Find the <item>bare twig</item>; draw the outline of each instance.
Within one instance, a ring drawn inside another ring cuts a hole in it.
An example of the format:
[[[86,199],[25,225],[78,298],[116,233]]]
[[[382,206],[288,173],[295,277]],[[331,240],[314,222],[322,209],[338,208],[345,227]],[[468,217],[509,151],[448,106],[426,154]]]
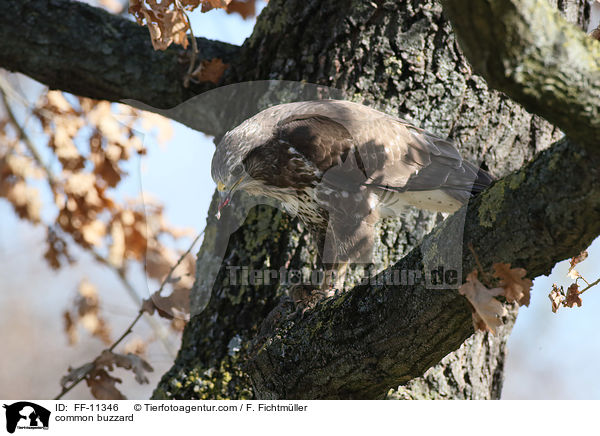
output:
[[[483,279],[489,278],[489,273],[485,272],[481,264],[478,256],[474,249],[473,244],[469,242],[468,247],[469,249],[473,255],[475,261],[482,278]]]
[[[198,234],[192,242],[189,247],[179,258],[176,263],[172,266],[167,275],[163,280],[159,288],[158,293],[162,291],[164,287],[171,279],[173,273],[183,260],[191,251],[200,238],[204,234],[204,230]],[[108,351],[112,352],[132,331],[134,326],[145,313],[141,308],[136,317],[129,325],[123,333],[110,347],[102,351]],[[89,369],[86,371],[68,387],[63,387],[62,391],[53,400],[59,400],[67,393],[87,377],[92,369],[94,368],[93,365],[89,365]],[[104,263],[108,261],[100,256],[101,260],[98,260]]]
[[[191,244],[186,251],[182,254],[178,260],[170,270],[166,277],[162,282],[157,293],[160,294],[164,287],[166,283],[168,283],[171,279],[174,271],[181,263],[184,259],[191,251],[200,238],[204,234],[204,230],[198,234],[194,239]]]
[[[124,332],[107,350],[112,352],[131,332],[136,323],[137,323],[144,313],[141,309],[135,318]],[[55,400],[59,400],[70,391],[77,385],[86,378],[89,373],[94,366],[90,365],[90,370],[85,372],[76,380],[72,384],[67,387],[63,387],[62,391],[53,399]]]
[[[592,287],[600,283],[600,278],[595,281],[591,283],[588,284],[586,280],[587,287],[580,291],[579,290],[579,295],[580,295]]]
[[[14,93],[7,81],[2,77],[0,75],[0,96],[10,122],[13,127],[16,131],[20,139],[32,156],[34,160],[45,172],[47,176],[48,182],[54,194],[56,193],[56,180],[48,165],[43,160],[37,148],[18,121],[8,100],[8,96]]]
[[[107,259],[94,250],[89,250],[96,261],[104,265],[114,272],[123,285],[127,293],[137,307],[140,307],[142,303],[142,299],[128,279],[123,270],[124,269],[119,268],[114,265]],[[147,314],[145,314],[144,318],[159,339],[165,349],[170,356],[174,358],[176,351],[168,340],[163,328],[154,318]]]
[[[189,67],[183,82],[185,88],[188,88],[193,72],[194,72],[196,59],[199,53],[196,39],[194,35],[192,27],[191,22],[187,13],[181,4],[179,0],[176,0],[176,5],[181,11],[184,15],[187,21],[189,26],[191,42],[192,46],[192,50]]]

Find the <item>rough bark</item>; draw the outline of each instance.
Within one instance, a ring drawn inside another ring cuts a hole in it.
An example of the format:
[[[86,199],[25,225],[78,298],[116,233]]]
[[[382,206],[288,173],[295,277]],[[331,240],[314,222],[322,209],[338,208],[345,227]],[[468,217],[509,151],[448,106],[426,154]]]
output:
[[[163,52],[153,50],[147,29],[129,20],[79,2],[62,0],[0,0],[0,66],[11,71],[17,71],[27,75],[54,89],[59,89],[83,96],[113,101],[134,100],[144,103],[154,108],[171,108],[214,86],[210,84],[201,84],[185,88],[181,79],[188,65],[179,61],[183,49],[174,46]],[[221,42],[198,38],[199,60],[218,57],[228,64],[237,54],[239,47]],[[178,119],[195,128],[214,134],[213,126],[201,124],[202,116],[195,123],[185,119]]]
[[[292,314],[283,288],[276,286],[233,285],[228,281],[227,266],[280,269],[314,265],[316,255],[309,237],[299,224],[272,207],[253,207],[243,226],[230,236],[228,225],[236,211],[232,209],[219,225],[209,217],[205,238],[198,257],[198,276],[191,300],[197,312],[185,329],[182,347],[173,367],[163,378],[154,394],[155,398],[236,398],[263,397],[381,398],[388,393],[389,398],[499,398],[506,340],[511,325],[496,337],[479,334],[464,342],[471,333],[469,306],[452,290],[426,291],[421,287],[360,286],[317,307],[303,318]],[[533,116],[503,95],[489,89],[483,80],[471,72],[436,1],[362,1],[272,0],[261,16],[251,38],[243,45],[223,83],[268,79],[303,81],[336,87],[349,98],[369,103],[391,113],[406,115],[422,127],[456,140],[463,155],[473,161],[481,161],[498,177],[515,170],[558,137],[559,132],[540,118]],[[465,233],[483,259],[484,265],[501,260],[527,267],[531,277],[549,271],[556,261],[573,254],[599,232],[592,218],[597,208],[597,192],[592,185],[598,158],[590,151],[563,140],[523,170],[500,182],[469,207]],[[98,51],[89,51],[75,17],[58,16],[59,22],[71,23],[51,32],[47,23],[39,23],[41,39],[33,44],[56,48],[45,52],[58,60],[31,59],[7,46],[21,33],[35,39],[35,32],[15,20],[2,20],[0,65],[31,75],[52,86],[84,94],[89,80],[97,98],[126,98],[118,93],[132,84],[114,77],[132,70],[141,83],[135,98],[158,107],[167,102],[179,103],[187,94],[180,86],[181,69],[174,54],[150,54],[148,40],[143,47],[145,55],[117,67],[103,61]],[[423,268],[421,241],[439,218],[415,210],[401,220],[382,223],[377,257],[380,264]],[[114,23],[97,31],[103,38],[91,39],[99,51],[107,38],[106,58],[137,55],[111,33],[131,23],[102,16],[91,23]],[[10,2],[0,0],[0,4],[25,20],[22,7],[39,8],[78,7],[64,0]],[[586,21],[585,4],[576,0],[560,2],[574,18]],[[294,381],[288,384],[281,379],[288,376],[276,362],[282,349],[296,354],[298,361],[284,359],[282,363]],[[461,224],[459,217],[452,217],[427,238],[430,251],[446,226]],[[78,61],[64,41],[72,37],[88,55]],[[91,71],[98,77],[89,78],[74,74],[58,83],[56,76]],[[468,253],[463,260],[461,273],[467,273],[474,264]],[[83,17],[98,17],[98,11],[85,7]],[[227,122],[217,127],[198,127],[217,134]],[[407,383],[395,393],[387,389],[399,383]],[[560,185],[558,174],[574,177]],[[331,373],[337,364],[344,377]],[[204,277],[217,273],[216,284]],[[141,77],[145,66],[155,73]],[[540,254],[537,245],[553,248]],[[283,93],[281,99],[303,98]],[[421,377],[425,370],[446,357]],[[141,31],[125,28],[128,34]],[[522,178],[526,171],[534,178]]]
[[[475,70],[484,76],[490,86],[502,91],[519,101],[529,110],[562,127],[566,134],[582,143],[596,140],[600,134],[600,106],[600,44],[561,17],[546,0],[494,0],[478,1],[444,0],[444,6],[460,39],[461,45]],[[582,5],[578,17],[572,7],[569,12],[571,17],[582,21],[590,10],[587,2],[579,1]]]

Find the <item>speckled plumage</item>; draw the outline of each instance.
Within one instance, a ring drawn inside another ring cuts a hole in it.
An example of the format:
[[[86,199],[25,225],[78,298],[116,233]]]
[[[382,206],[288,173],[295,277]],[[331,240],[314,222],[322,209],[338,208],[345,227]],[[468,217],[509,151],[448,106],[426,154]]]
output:
[[[224,136],[217,148],[212,165],[212,177],[224,187],[231,187],[241,180],[235,189],[244,189],[253,195],[265,195],[279,200],[287,211],[295,213],[312,228],[318,239],[324,263],[336,265],[348,262],[369,262],[374,238],[373,224],[381,217],[398,215],[407,205],[442,212],[454,212],[475,193],[485,188],[493,180],[486,172],[463,160],[453,144],[426,132],[400,119],[356,103],[336,100],[324,100],[282,104],[265,110],[244,122]]]

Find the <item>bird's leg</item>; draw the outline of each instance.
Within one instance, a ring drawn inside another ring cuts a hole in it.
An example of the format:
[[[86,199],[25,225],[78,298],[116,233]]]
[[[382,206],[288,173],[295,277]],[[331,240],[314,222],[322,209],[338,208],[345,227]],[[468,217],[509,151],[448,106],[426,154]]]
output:
[[[335,293],[336,290],[344,290],[344,284],[348,267],[348,262],[340,262],[332,265],[329,265],[325,272],[325,277],[321,286],[321,290],[332,295],[331,292]]]
[[[300,284],[295,286],[290,289],[290,296],[298,307],[303,313],[312,308],[321,300],[335,295],[337,291],[342,290],[344,283],[348,266],[348,263],[338,263],[334,264],[324,265],[325,269],[323,279],[320,285],[315,283],[307,284]]]
[[[321,229],[317,229],[316,233],[316,240],[319,253],[320,262],[323,269],[322,281],[315,283],[299,284],[290,288],[289,294],[297,306],[302,309],[303,314],[307,310],[314,307],[320,300],[333,296],[336,292],[344,289],[344,284],[348,267],[348,260],[343,260],[338,256],[336,243],[332,248],[330,256],[324,256],[324,249],[326,237],[326,233]],[[317,276],[311,274],[311,279]]]

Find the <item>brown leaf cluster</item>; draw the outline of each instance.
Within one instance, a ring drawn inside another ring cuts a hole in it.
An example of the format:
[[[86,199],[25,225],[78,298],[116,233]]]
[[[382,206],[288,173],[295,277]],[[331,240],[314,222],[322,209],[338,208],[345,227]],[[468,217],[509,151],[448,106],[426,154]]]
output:
[[[58,91],[49,91],[40,101],[33,113],[38,119],[48,137],[48,144],[62,167],[62,171],[51,178],[50,183],[58,210],[57,225],[63,232],[70,235],[76,243],[85,248],[102,245],[107,235],[107,223],[99,218],[107,212],[111,215],[121,209],[109,196],[108,189],[116,187],[124,175],[121,165],[131,157],[132,153],[143,154],[145,150],[135,132],[134,124],[139,112],[120,105],[117,114],[112,103],[68,96]],[[53,266],[57,266],[56,256],[52,254],[53,248],[49,248],[48,258]],[[130,121],[126,123],[117,122],[116,115],[130,116]]]
[[[0,197],[5,198],[12,206],[18,216],[33,223],[40,223],[41,200],[38,190],[30,184],[33,180],[40,179],[43,175],[31,157],[26,155],[21,145],[18,141],[18,136],[11,132],[7,120],[0,120]]]
[[[509,302],[515,302],[521,305],[528,305],[530,301],[530,289],[533,282],[525,277],[526,271],[521,268],[511,268],[510,264],[500,263],[495,263],[493,267],[495,271],[494,276],[500,279],[498,287],[489,288],[479,281],[477,269],[467,275],[466,282],[459,289],[459,293],[465,296],[473,308],[473,323],[475,330],[489,331],[493,333],[503,324],[502,317],[506,315],[506,310],[502,303],[494,297],[502,296]]]
[[[549,295],[550,300],[552,305],[552,312],[556,313],[558,309],[565,300],[564,288],[561,285],[560,289],[556,284],[553,284],[552,289]]]
[[[24,104],[25,114],[22,120],[14,115],[13,105],[22,101],[10,98],[3,87],[0,92],[0,197],[9,201],[20,217],[33,223],[42,223],[46,230],[46,246],[44,258],[52,268],[58,269],[75,261],[71,245],[75,244],[88,251],[101,263],[112,266],[121,277],[127,277],[130,264],[137,262],[145,265],[151,278],[161,280],[174,261],[174,252],[168,249],[163,240],[174,240],[188,234],[172,227],[165,221],[163,208],[156,201],[147,200],[115,200],[115,190],[126,175],[124,169],[134,156],[146,153],[137,129],[158,130],[158,142],[165,142],[170,135],[170,122],[158,115],[144,113],[126,106],[77,97],[57,91],[45,91],[36,103]],[[62,314],[70,344],[76,343],[82,328],[108,345],[110,341],[110,330],[100,311],[100,298],[95,288],[88,281],[82,281],[72,306]],[[182,301],[175,304],[167,297],[157,299],[162,311],[171,313],[173,329],[181,330],[180,312],[187,311],[181,296],[184,288],[191,288],[194,262],[184,262],[176,276],[169,285],[175,291],[173,299]],[[98,367],[86,379],[98,398],[120,398],[115,386],[118,381],[106,367]],[[53,200],[44,205],[43,221],[41,198],[37,190],[47,188]],[[39,126],[44,134],[30,138],[30,129]],[[143,353],[144,344],[138,344],[132,351]],[[141,363],[132,362],[134,368],[144,367]],[[117,366],[124,366],[120,359]]]
[[[505,289],[503,294],[508,302],[517,302],[521,306],[529,306],[530,300],[530,290],[533,284],[531,280],[525,277],[526,273],[525,269],[521,268],[510,268],[510,264],[502,263],[497,263],[493,265],[494,271],[495,269],[494,276],[500,279],[499,286]]]
[[[582,305],[582,301],[580,297],[579,287],[576,282],[569,286],[564,304],[567,307],[572,308],[576,305],[581,308]]]
[[[85,364],[77,368],[69,368],[69,373],[61,379],[61,386],[65,389],[83,377],[90,389],[94,398],[101,400],[119,400],[127,398],[117,389],[116,384],[122,382],[122,380],[110,374],[117,367],[133,372],[135,376],[136,381],[141,384],[149,382],[145,372],[152,372],[153,368],[149,363],[140,357],[134,354],[119,354],[109,350],[105,350],[93,361]]]
[[[118,268],[124,268],[128,260],[143,261],[148,246],[153,244],[159,246],[158,237],[165,232],[174,236],[176,231],[168,226],[164,221],[162,208],[153,204],[147,207],[140,201],[130,201],[120,204],[111,198],[110,190],[118,185],[126,174],[121,166],[134,155],[140,155],[146,152],[135,128],[138,122],[146,129],[159,128],[163,135],[159,140],[165,141],[171,133],[168,122],[162,117],[152,114],[145,114],[128,107],[107,102],[69,96],[57,91],[49,91],[40,101],[34,113],[48,137],[48,142],[62,168],[61,172],[52,178],[51,184],[58,213],[55,229],[48,234],[46,258],[52,267],[59,268],[62,260],[68,260],[67,239],[59,235],[58,231],[70,236],[74,242],[87,249],[96,248],[109,250],[108,262]],[[25,166],[21,163],[19,167],[23,173]]]
[[[588,252],[585,250],[578,255],[570,259],[570,264],[567,275],[574,280],[581,277],[580,273],[576,270],[574,269],[576,265],[584,261],[588,256]]]
[[[77,296],[74,301],[72,309],[64,312],[63,316],[65,323],[65,329],[71,346],[78,342],[78,327],[81,326],[93,336],[99,338],[104,344],[108,345],[111,343],[110,330],[109,326],[100,313],[100,300],[95,287],[85,279],[79,283]]]
[[[130,0],[129,12],[134,16],[138,24],[147,26],[149,31],[154,50],[165,50],[173,43],[188,47],[187,31],[191,29],[185,12],[201,7],[201,12],[206,12],[215,8],[225,9],[229,13],[239,13],[244,19],[255,15],[255,0],[243,1],[239,0]]]
[[[196,82],[211,82],[215,84],[219,84],[220,80],[228,66],[228,64],[223,63],[221,59],[217,58],[209,60],[203,60],[200,64],[191,74],[191,78]]]
[[[500,288],[487,289],[478,279],[478,272],[475,270],[467,275],[466,281],[459,289],[459,293],[465,296],[474,309],[473,314],[473,324],[477,330],[488,330],[494,333],[503,323],[502,319],[507,313],[505,308],[499,300],[493,298],[503,294],[504,290]]]
[[[552,289],[548,296],[551,302],[552,306],[552,312],[556,313],[561,306],[572,308],[575,306],[580,307],[582,306],[581,293],[579,290],[579,287],[577,283],[572,283],[568,288],[566,294],[562,286],[559,287],[555,284],[553,284]]]
[[[152,263],[148,262],[147,267],[148,275],[159,279],[163,281],[167,280],[165,285],[170,285],[172,289],[171,293],[165,297],[161,295],[163,287],[144,300],[142,307],[143,311],[151,315],[156,312],[161,317],[172,321],[173,330],[180,331],[189,319],[190,307],[190,292],[195,276],[195,261],[193,256],[189,254],[184,257],[176,268],[173,269],[174,262],[171,253],[154,251],[155,258]]]
[[[570,259],[570,264],[567,276],[576,281],[567,288],[566,295],[563,286],[558,287],[557,284],[553,284],[552,289],[548,296],[552,305],[552,310],[555,314],[561,306],[572,308],[576,306],[581,308],[582,304],[582,301],[580,296],[582,292],[596,285],[600,280],[590,284],[586,281],[589,286],[581,292],[577,283],[579,279],[585,280],[579,272],[574,267],[588,258],[588,254],[587,250],[584,250],[578,255]]]
[[[153,0],[130,0],[129,12],[135,17],[138,24],[147,26],[149,30],[152,43],[155,50],[165,50],[173,43],[181,45],[186,49],[188,45],[187,32],[190,28],[186,15],[183,9],[178,7],[174,0],[165,0],[161,1]],[[181,1],[182,4],[187,2]]]
[[[58,234],[51,226],[47,226],[47,235],[46,239],[47,247],[45,251],[44,256],[50,267],[57,270],[65,263],[72,264],[75,262],[74,258],[69,254],[67,242],[61,237]]]

